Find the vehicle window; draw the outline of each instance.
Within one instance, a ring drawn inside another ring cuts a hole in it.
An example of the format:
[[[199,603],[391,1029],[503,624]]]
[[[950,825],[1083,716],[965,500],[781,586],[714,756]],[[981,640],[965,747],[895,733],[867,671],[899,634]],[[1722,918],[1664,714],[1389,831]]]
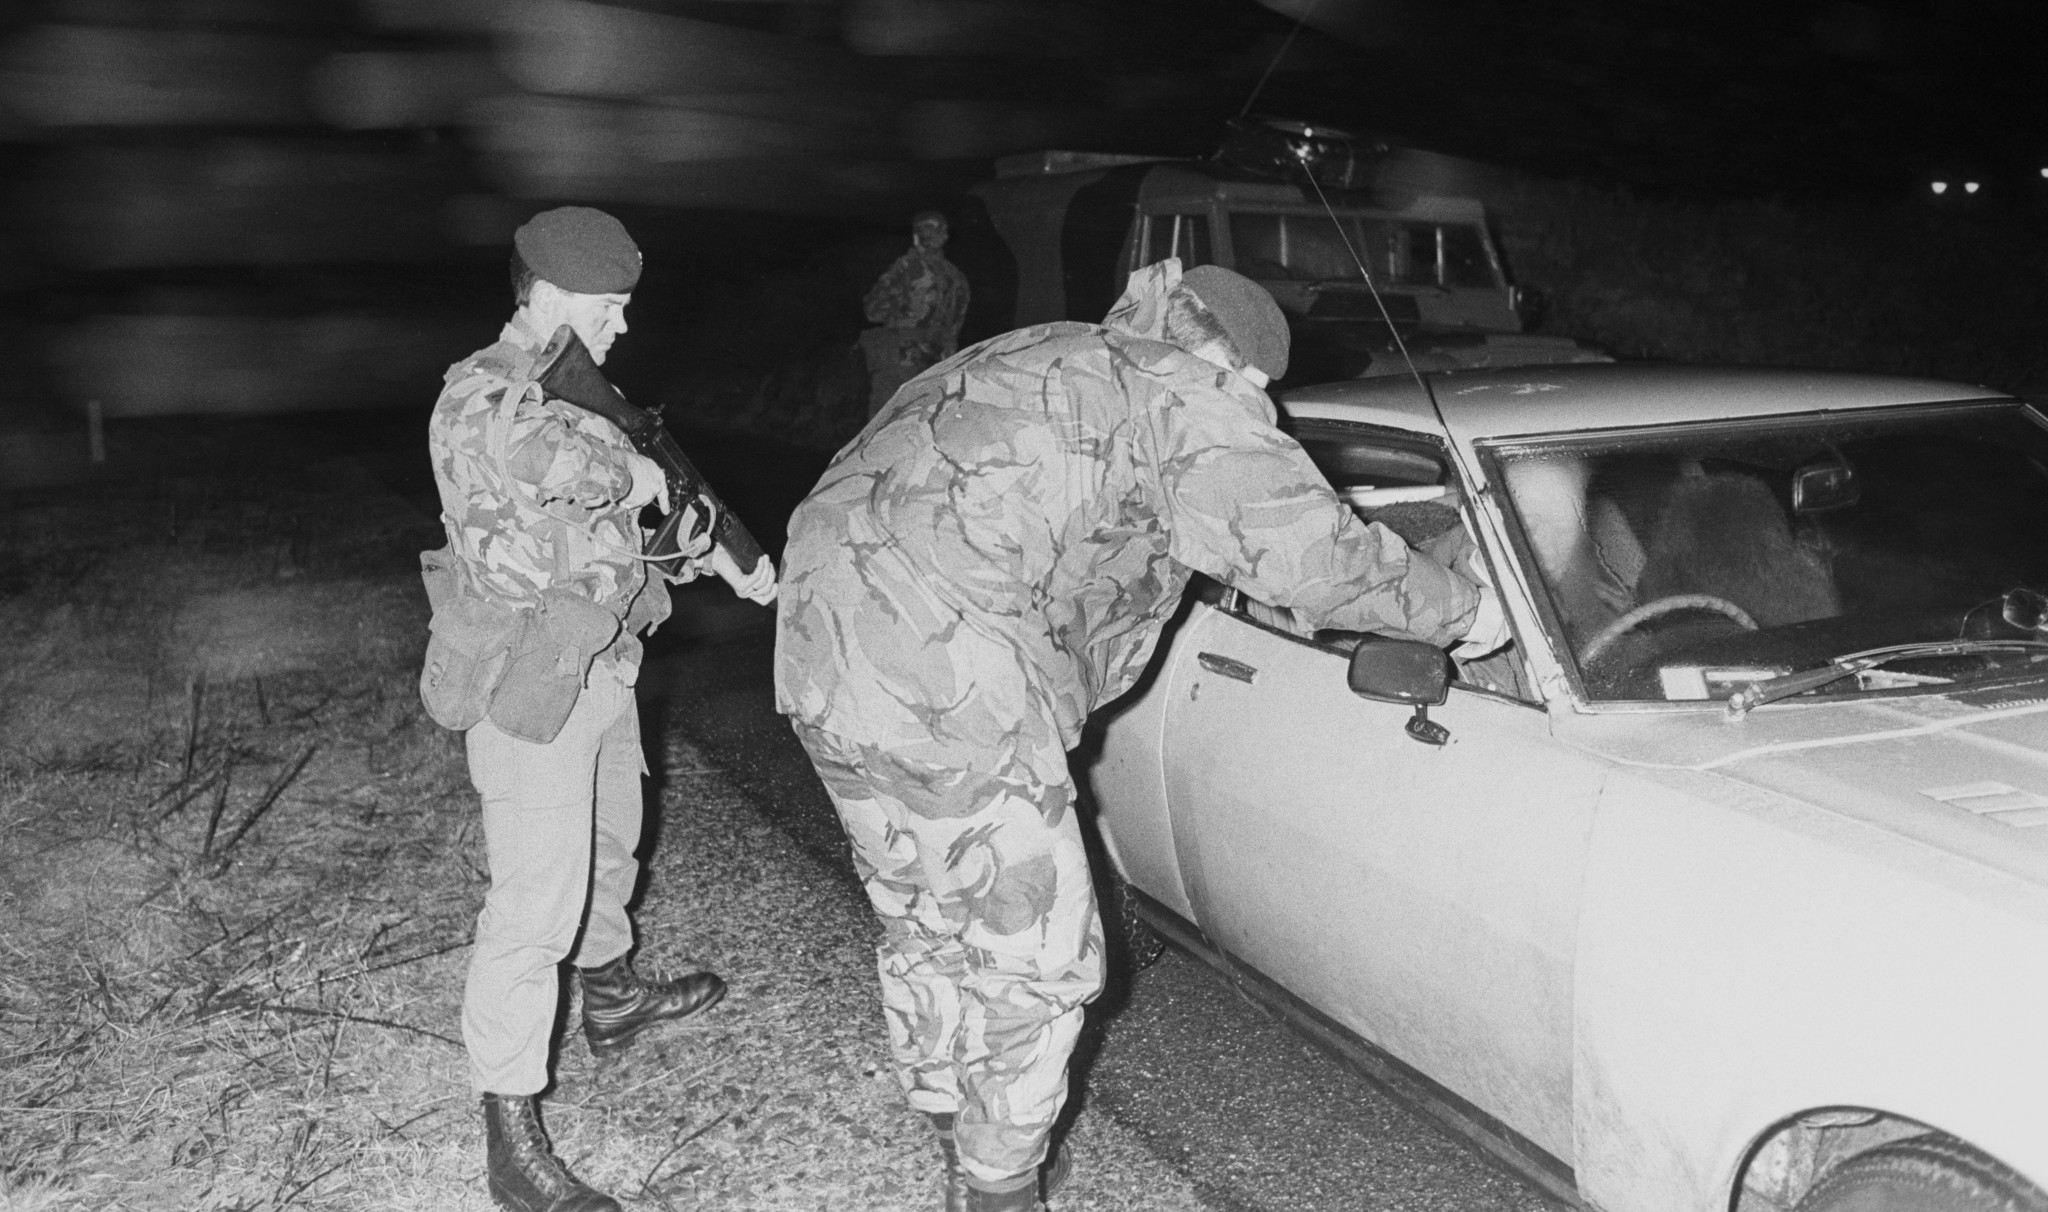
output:
[[[1382,523],[1412,547],[1444,560],[1452,559],[1469,544],[1460,510],[1460,496],[1440,454],[1421,440],[1395,438],[1359,426],[1321,427],[1311,423],[1297,427],[1294,435],[1339,495],[1365,521]],[[1357,633],[1314,628],[1290,611],[1234,592],[1226,600],[1227,607],[1259,624],[1346,655],[1361,639]],[[1519,656],[1510,650],[1459,668],[1460,681],[1523,698],[1531,698]]]
[[[1439,263],[1438,226],[1427,223],[1400,224],[1394,231],[1394,242],[1387,264],[1386,281],[1399,285],[1434,286],[1440,283]]]
[[[1601,700],[1721,699],[1750,683],[1882,646],[1966,638],[2026,637],[1999,617],[2002,596],[2014,589],[2048,590],[2048,434],[2016,405],[1979,404],[1674,428],[1643,435],[1490,451],[1526,552],[1547,592],[1553,629],[1561,632],[1589,696]],[[2008,674],[2043,660],[2022,650],[1895,663],[1816,693],[1914,692],[1990,672]]]
[[[1213,257],[1207,216],[1198,214],[1148,215],[1147,254],[1144,264],[1152,264],[1170,257],[1178,257],[1185,269],[1212,262]]]
[[[1363,441],[1355,437],[1322,434],[1311,431],[1297,433],[1296,438],[1341,496],[1346,490],[1443,485],[1445,478],[1444,464],[1432,453],[1382,442]]]
[[[1357,215],[1301,213],[1239,213],[1230,216],[1233,247],[1240,273],[1269,280],[1362,282],[1359,261],[1369,266],[1376,284],[1402,286],[1495,286],[1492,263],[1479,230],[1469,226],[1440,227],[1429,222],[1400,222]]]
[[[1444,285],[1453,288],[1493,289],[1499,286],[1499,277],[1482,232],[1477,226],[1452,224],[1441,228],[1442,252],[1442,280]]]
[[[1370,266],[1377,284],[1427,284],[1435,282],[1436,262],[1433,224],[1403,224],[1355,215],[1340,215],[1336,222],[1326,213],[1237,213],[1230,215],[1230,229],[1237,270],[1254,279],[1277,280],[1361,282],[1360,259]]]

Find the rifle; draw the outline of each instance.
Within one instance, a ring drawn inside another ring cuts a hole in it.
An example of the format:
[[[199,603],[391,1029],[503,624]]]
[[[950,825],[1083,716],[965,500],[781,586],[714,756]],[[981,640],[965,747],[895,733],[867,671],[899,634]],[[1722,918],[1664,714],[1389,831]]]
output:
[[[761,547],[680,450],[658,415],[630,403],[605,378],[585,345],[567,323],[557,329],[540,354],[533,377],[546,394],[613,422],[640,453],[660,464],[666,474],[672,511],[664,515],[646,547],[654,565],[671,574],[680,561],[683,544],[709,531],[715,545],[723,549],[742,573],[754,570],[764,555]],[[697,519],[688,536],[678,536],[686,504],[696,503]]]

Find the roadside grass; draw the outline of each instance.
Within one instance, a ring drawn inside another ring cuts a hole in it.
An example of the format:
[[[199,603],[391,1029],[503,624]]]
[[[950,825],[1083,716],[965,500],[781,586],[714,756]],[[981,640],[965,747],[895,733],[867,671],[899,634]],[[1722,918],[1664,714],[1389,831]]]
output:
[[[459,1042],[459,1000],[473,919],[488,878],[459,739],[424,718],[415,688],[426,615],[415,553],[439,542],[439,526],[342,457],[216,458],[205,476],[0,497],[0,887],[0,1210],[486,1209],[482,1135]],[[927,1124],[904,1107],[885,1059],[872,968],[873,921],[855,884],[800,851],[681,736],[648,734],[660,797],[658,835],[638,914],[643,969],[717,969],[734,989],[718,1009],[663,1030],[604,1068],[566,1031],[543,1114],[560,1154],[585,1178],[637,1208],[894,1210],[934,1207],[935,1153]],[[1084,1165],[1061,1209],[1183,1209],[1201,1204],[1185,1181],[1112,1123],[1082,1114],[1072,1137]]]
[[[389,539],[421,532],[418,516],[337,462],[287,490],[273,477],[238,476],[48,494],[8,510],[4,560],[16,591],[0,602],[0,642],[11,655],[0,678],[0,814],[7,843],[0,857],[0,948],[0,1208],[483,1207],[448,1155],[471,1143],[447,1128],[469,1116],[452,1010],[483,869],[455,739],[419,712],[408,666],[425,612],[421,596],[396,573]]]

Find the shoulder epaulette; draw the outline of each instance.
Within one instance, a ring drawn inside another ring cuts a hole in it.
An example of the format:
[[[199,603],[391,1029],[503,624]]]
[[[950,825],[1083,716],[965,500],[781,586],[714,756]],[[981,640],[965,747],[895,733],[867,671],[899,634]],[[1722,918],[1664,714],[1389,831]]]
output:
[[[444,385],[451,385],[461,379],[479,375],[507,383],[518,381],[526,376],[534,362],[534,354],[511,343],[501,341],[451,366],[444,377]]]

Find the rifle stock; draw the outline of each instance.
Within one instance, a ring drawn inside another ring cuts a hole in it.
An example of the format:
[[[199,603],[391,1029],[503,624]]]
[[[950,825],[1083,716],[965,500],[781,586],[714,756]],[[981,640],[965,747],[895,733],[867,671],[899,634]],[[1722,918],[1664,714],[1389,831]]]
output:
[[[666,474],[672,506],[648,541],[646,555],[676,557],[656,564],[665,571],[672,571],[684,544],[709,530],[713,543],[725,551],[742,573],[755,569],[763,555],[763,549],[684,455],[658,416],[627,401],[605,378],[584,344],[569,325],[562,325],[544,347],[535,368],[535,378],[546,394],[609,420],[621,430],[640,453],[660,464]],[[688,535],[679,535],[685,502],[696,502],[698,522]]]

